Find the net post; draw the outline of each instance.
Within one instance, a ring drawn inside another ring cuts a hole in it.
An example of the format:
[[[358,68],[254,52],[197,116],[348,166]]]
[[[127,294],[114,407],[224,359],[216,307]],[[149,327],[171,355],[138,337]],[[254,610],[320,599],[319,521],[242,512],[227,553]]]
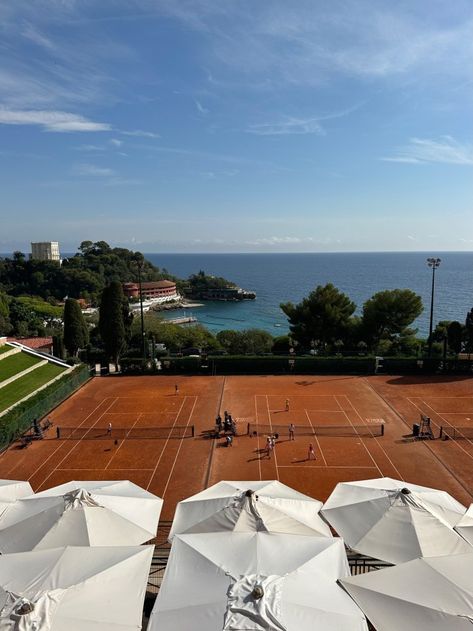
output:
[[[381,425],[381,436],[384,436],[385,432],[385,427],[383,422]]]
[[[439,440],[440,439],[444,438],[443,437],[443,426],[440,426]]]
[[[247,435],[250,435],[250,424],[248,421],[247,426]]]
[[[191,434],[192,438],[194,438],[195,434],[195,427],[194,425],[190,426],[192,427]]]

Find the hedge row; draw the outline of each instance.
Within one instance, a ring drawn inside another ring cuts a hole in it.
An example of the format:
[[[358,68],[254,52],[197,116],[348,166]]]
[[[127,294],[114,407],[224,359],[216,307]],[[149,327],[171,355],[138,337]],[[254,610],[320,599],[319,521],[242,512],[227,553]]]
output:
[[[292,358],[287,356],[210,356],[205,358],[189,357],[165,357],[160,359],[160,370],[151,360],[145,361],[141,358],[125,358],[121,360],[122,373],[127,374],[205,374],[209,375],[254,374],[337,374],[363,375],[374,374],[376,363],[375,357],[319,357],[301,356]],[[434,374],[438,373],[461,374],[470,374],[473,370],[473,362],[466,360],[448,360],[444,363],[441,359],[436,358],[420,360],[416,358],[384,358],[380,372],[388,374]]]

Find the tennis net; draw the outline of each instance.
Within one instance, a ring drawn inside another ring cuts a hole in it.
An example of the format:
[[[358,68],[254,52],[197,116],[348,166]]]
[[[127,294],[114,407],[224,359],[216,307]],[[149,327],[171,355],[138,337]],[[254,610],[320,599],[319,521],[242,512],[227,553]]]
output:
[[[461,439],[473,439],[473,427],[459,427],[445,426],[441,426],[440,431],[440,438],[445,440],[450,439],[456,440]]]
[[[375,437],[384,435],[384,423],[376,423],[378,424],[360,425],[295,425],[295,435],[312,436],[354,437]],[[289,436],[289,425],[274,425],[266,424],[248,423],[247,432],[250,436],[275,434]]]
[[[195,433],[194,425],[174,425],[176,426],[158,427],[136,427],[130,428],[114,427],[110,430],[106,427],[66,427],[56,426],[56,432],[57,438],[73,440],[114,439],[178,439],[194,437]]]

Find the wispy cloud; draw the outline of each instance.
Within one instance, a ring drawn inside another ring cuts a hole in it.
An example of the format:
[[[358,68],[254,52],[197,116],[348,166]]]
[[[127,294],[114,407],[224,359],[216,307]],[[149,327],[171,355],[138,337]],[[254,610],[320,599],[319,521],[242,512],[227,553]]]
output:
[[[90,132],[107,131],[111,129],[111,125],[107,123],[95,122],[88,119],[83,116],[71,113],[61,111],[41,110],[16,110],[0,108],[0,124],[11,125],[33,125],[40,126],[44,131],[53,132]]]
[[[34,27],[32,24],[28,23],[25,27],[22,32],[22,36],[31,41],[37,45],[49,51],[53,51],[56,47],[52,40],[47,37]]]
[[[380,158],[384,161],[413,164],[436,163],[463,165],[473,165],[473,145],[460,143],[450,136],[443,136],[439,140],[415,138],[410,139],[409,144],[403,147],[400,147],[396,155],[389,157]]]
[[[251,125],[245,130],[249,133],[263,136],[270,135],[313,134],[324,135],[324,130],[317,118],[309,118],[303,119],[291,117],[287,117],[286,119],[278,122],[270,123],[264,123]]]
[[[209,112],[209,110],[203,106],[199,100],[195,99],[194,102],[197,109],[200,114],[207,115]]]
[[[135,137],[152,138],[158,139],[160,136],[158,133],[154,132],[147,131],[141,130],[122,130],[118,133],[124,134],[123,135]]]
[[[301,0],[295,4],[280,0],[269,3],[224,3],[207,0],[189,0],[185,3],[172,0],[163,0],[158,4],[160,10],[185,23],[187,27],[199,31],[207,46],[204,62],[213,80],[217,82],[223,66],[230,67],[244,74],[270,77],[269,82],[278,84],[282,81],[293,84],[320,84],[330,79],[335,73],[358,77],[379,77],[398,76],[428,66],[435,67],[435,71],[466,75],[472,48],[471,30],[472,22],[465,19],[466,13],[459,10],[455,16],[436,3],[437,10],[426,16],[423,3],[392,3],[388,5],[371,0],[334,0],[328,4],[315,3],[311,0]],[[254,82],[255,87],[262,82]]]
[[[115,175],[115,173],[112,169],[98,166],[93,164],[86,163],[82,163],[74,166],[72,170],[72,174],[78,176],[107,177],[111,177]]]
[[[123,145],[123,141],[120,140],[115,138],[113,138],[109,140],[109,142],[110,144],[116,147],[120,147]]]
[[[78,151],[90,152],[105,151],[105,147],[104,146],[89,144],[84,144],[74,147],[74,149]]]

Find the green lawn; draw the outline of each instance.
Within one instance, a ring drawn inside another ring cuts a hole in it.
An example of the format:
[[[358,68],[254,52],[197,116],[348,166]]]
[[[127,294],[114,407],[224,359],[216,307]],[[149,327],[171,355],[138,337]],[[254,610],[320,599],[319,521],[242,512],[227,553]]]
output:
[[[42,361],[40,358],[30,355],[26,353],[20,352],[4,359],[0,361],[0,382],[14,376],[16,374],[21,372]]]
[[[37,369],[0,389],[0,412],[1,412],[34,391],[41,386],[47,383],[66,369],[62,367],[54,364],[48,364]]]
[[[5,345],[1,345],[3,346],[0,346],[0,356],[3,353],[7,352],[14,349],[13,348],[13,347]]]

